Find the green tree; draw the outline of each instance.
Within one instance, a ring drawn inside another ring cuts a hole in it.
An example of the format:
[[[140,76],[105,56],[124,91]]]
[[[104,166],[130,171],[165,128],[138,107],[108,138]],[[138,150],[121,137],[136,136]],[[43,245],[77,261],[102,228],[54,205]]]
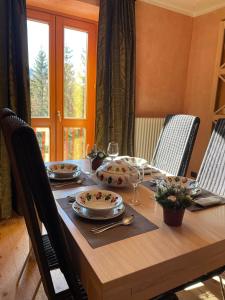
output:
[[[30,79],[31,91],[31,107],[32,117],[47,117],[49,114],[48,88],[48,63],[45,51],[42,49],[40,49],[35,60],[33,68],[30,73],[31,81]]]
[[[74,90],[74,86],[75,76],[74,78],[75,73],[74,71],[73,64],[71,61],[71,59],[73,55],[73,50],[70,48],[66,46],[64,52],[64,108],[65,116],[70,117],[74,117],[74,105],[73,98]]]
[[[80,63],[76,73],[74,87],[74,101],[76,105],[75,106],[75,114],[76,118],[82,118],[84,117],[86,101],[85,102],[86,94],[86,52],[83,48],[80,57]]]

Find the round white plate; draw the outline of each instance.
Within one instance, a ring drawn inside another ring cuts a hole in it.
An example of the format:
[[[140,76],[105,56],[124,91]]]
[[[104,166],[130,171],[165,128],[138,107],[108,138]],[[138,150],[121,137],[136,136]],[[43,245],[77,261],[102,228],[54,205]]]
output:
[[[74,211],[75,214],[80,217],[91,220],[107,220],[115,218],[123,214],[125,210],[125,207],[123,203],[119,206],[113,209],[108,211],[107,213],[99,215],[97,214],[93,211],[81,206],[75,201],[72,205],[72,207]]]
[[[79,168],[76,164],[67,162],[54,162],[47,164],[46,168],[49,173],[52,173],[59,178],[68,178],[73,176],[79,169]]]
[[[55,180],[58,181],[67,181],[75,179],[79,177],[81,173],[81,171],[79,168],[72,176],[68,177],[59,177],[54,174],[55,173],[51,173],[47,172],[49,179]]]
[[[76,194],[76,202],[81,206],[90,210],[99,211],[107,211],[119,206],[123,203],[123,201],[122,197],[118,194],[111,191],[98,189],[92,189]]]
[[[121,157],[120,160],[124,161],[130,164],[135,167],[139,167],[137,168],[141,167],[146,166],[144,165],[148,164],[147,160],[146,160],[142,158],[137,157],[123,156],[125,157]]]

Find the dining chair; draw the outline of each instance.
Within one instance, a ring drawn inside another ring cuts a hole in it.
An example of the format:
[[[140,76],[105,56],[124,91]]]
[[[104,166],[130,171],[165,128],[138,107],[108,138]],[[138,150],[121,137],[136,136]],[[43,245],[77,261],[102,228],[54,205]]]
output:
[[[28,263],[29,259],[33,252],[32,246],[30,244],[30,240],[29,242],[29,251],[23,264],[17,280],[16,285],[17,287],[18,285],[20,280],[26,267],[27,263]],[[12,115],[16,116],[15,115],[15,113],[11,110],[7,108],[5,108],[0,110],[0,120],[1,120],[6,117]]]
[[[217,122],[212,134],[206,151],[196,180],[202,188],[218,195],[225,196],[225,119],[219,119]]]
[[[196,179],[199,184],[201,188],[221,196],[225,196],[225,119],[219,119],[216,123],[215,127],[212,134],[208,145]],[[215,269],[213,276],[219,275],[219,277],[223,299],[225,299],[225,291],[221,275],[225,270],[225,266],[216,271]]]
[[[42,282],[48,299],[64,299],[87,300],[87,295],[79,279],[76,269],[76,262],[72,251],[68,246],[64,230],[62,226],[53,195],[50,186],[45,167],[37,140],[33,129],[11,111],[3,108],[0,112],[0,126],[4,136],[13,174],[17,188],[18,198],[21,203],[26,224],[40,273]],[[53,280],[51,276],[51,270],[59,268],[64,275],[69,288],[63,291],[57,293],[55,290]],[[47,234],[43,235],[39,224],[40,220],[46,228]],[[34,299],[37,293],[40,284],[39,282],[32,299]]]
[[[187,171],[193,148],[197,134],[200,122],[199,118],[194,116],[181,114],[179,115],[168,115],[166,118],[158,140],[153,156],[151,163],[152,166],[167,172],[168,173],[175,176],[185,176]]]
[[[196,180],[201,188],[213,193],[217,194],[221,196],[225,196],[225,119],[219,119],[216,124],[213,131],[207,148],[199,170],[199,172]],[[215,276],[219,276],[219,280],[221,289],[222,299],[225,300],[225,291],[221,275],[225,270],[225,266],[221,266],[221,267],[197,278],[190,278],[189,282],[170,291],[175,293],[184,289],[194,284],[208,280]]]

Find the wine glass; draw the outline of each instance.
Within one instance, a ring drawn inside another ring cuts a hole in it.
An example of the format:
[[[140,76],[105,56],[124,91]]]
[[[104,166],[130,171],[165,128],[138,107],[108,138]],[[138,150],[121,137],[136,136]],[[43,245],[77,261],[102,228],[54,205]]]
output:
[[[89,144],[87,144],[86,149],[86,157],[88,160],[88,171],[85,172],[86,174],[91,175],[93,174],[92,166],[92,162],[95,157],[96,157],[97,153],[96,145],[93,146],[93,147]]]
[[[119,150],[118,143],[112,142],[111,141],[108,145],[107,152],[108,156],[113,160],[114,158],[118,156],[119,152]]]
[[[135,173],[132,177],[131,175],[131,180],[130,180],[133,187],[133,195],[131,201],[130,199],[130,204],[136,206],[140,204],[140,202],[137,198],[137,189],[139,184],[144,181],[144,167],[142,166],[138,167],[140,168],[135,168],[136,170],[136,175]]]

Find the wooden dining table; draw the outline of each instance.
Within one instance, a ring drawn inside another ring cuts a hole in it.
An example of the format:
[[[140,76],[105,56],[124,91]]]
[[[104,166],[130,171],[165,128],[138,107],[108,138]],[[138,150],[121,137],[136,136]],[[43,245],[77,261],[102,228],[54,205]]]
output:
[[[140,205],[134,207],[136,211],[158,226],[158,229],[127,238],[93,249],[76,226],[57,202],[57,207],[65,229],[73,260],[74,265],[87,292],[89,300],[119,300],[134,299],[138,300],[149,299],[190,281],[206,273],[225,265],[225,204],[195,212],[190,212],[186,210],[182,226],[178,227],[169,227],[163,221],[162,209],[156,202],[152,191],[143,185],[139,185],[137,195],[140,201]],[[89,190],[90,186],[71,185],[58,190],[53,191],[55,199],[60,199],[80,191]],[[132,196],[132,190],[120,188],[116,190],[123,198],[128,204]],[[83,169],[87,169],[87,161],[74,161]],[[91,188],[100,187],[95,185]]]

